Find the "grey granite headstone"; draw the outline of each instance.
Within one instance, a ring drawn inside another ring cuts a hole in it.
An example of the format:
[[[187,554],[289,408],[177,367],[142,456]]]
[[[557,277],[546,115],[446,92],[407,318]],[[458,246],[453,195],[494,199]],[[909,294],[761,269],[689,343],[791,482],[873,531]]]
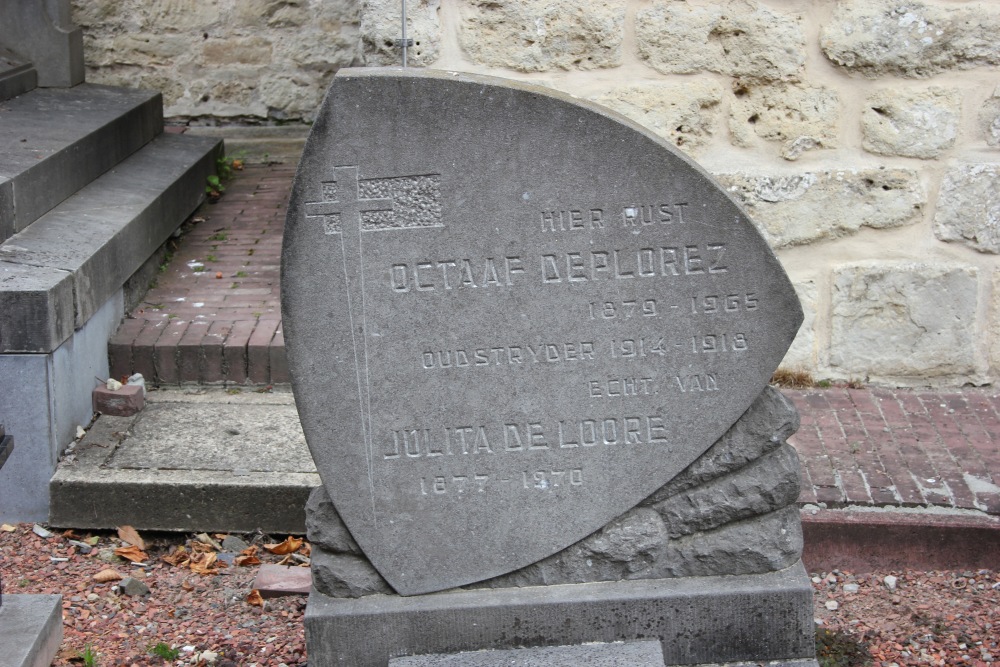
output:
[[[293,386],[306,438],[329,496],[360,549],[394,590],[406,596],[473,583],[533,564],[587,537],[661,488],[713,445],[763,390],[802,321],[801,310],[788,278],[754,225],[703,170],[657,137],[603,108],[531,86],[457,73],[390,69],[340,70],[326,96],[301,161],[288,211],[282,262],[283,320]]]

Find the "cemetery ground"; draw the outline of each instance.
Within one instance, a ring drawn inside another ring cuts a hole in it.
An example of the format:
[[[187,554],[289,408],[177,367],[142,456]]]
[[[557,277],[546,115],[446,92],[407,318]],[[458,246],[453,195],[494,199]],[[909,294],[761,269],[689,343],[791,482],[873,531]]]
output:
[[[115,531],[38,531],[29,523],[0,529],[0,563],[7,593],[62,593],[64,638],[56,665],[206,664],[227,665],[306,665],[303,619],[305,595],[259,598],[252,591],[259,564],[287,561],[298,567],[308,560],[309,546],[303,542],[292,555],[268,552],[266,545],[284,544],[286,535],[240,534],[244,546],[221,535],[144,533],[146,552],[137,555]],[[111,343],[112,362],[129,360],[154,383],[226,383],[224,391],[267,391],[268,385],[288,382],[277,297],[282,224],[293,172],[287,165],[252,165],[232,179],[218,204],[202,206],[168,248],[155,283]],[[1000,442],[1000,399],[991,391],[917,392],[850,387],[815,387],[788,392],[802,412],[802,428],[793,439],[804,468],[801,502],[819,509],[804,511],[808,557],[810,513],[828,514],[827,508],[905,506],[910,510],[895,517],[901,523],[934,523],[939,529],[1000,515]],[[851,557],[824,554],[821,570],[812,572],[820,665],[988,665],[1000,662],[1000,577],[994,552],[983,566],[954,568],[948,564],[963,551],[984,548],[958,539],[933,553],[911,557],[915,544],[882,539],[882,558],[897,565],[857,569]],[[873,535],[885,530],[870,521],[859,526]]]
[[[309,544],[301,543],[292,555],[268,552],[266,544],[280,552],[290,547],[284,537],[255,534],[238,536],[245,544],[228,542],[222,534],[196,536],[161,533],[141,536],[146,550],[140,555],[113,531],[36,533],[31,523],[0,528],[4,584],[7,593],[58,593],[63,595],[64,639],[55,665],[150,665],[163,664],[292,666],[306,664],[304,627],[305,595],[258,598],[252,586],[259,567],[252,558],[240,560],[241,552],[267,564],[291,560],[296,568],[308,562]],[[881,570],[862,574],[840,571],[812,573],[819,663],[825,667],[912,665],[973,666],[1000,664],[1000,570],[955,571]],[[88,649],[96,658],[90,663],[84,658]]]

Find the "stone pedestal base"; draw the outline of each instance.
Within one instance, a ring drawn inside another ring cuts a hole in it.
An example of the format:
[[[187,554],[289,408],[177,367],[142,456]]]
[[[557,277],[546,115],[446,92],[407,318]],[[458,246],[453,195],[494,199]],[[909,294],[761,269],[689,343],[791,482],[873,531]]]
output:
[[[61,595],[5,595],[0,610],[0,647],[4,647],[0,654],[0,667],[46,667],[52,663],[63,637]]]
[[[767,574],[626,581],[448,592],[409,597],[376,595],[355,599],[334,598],[311,591],[305,619],[310,666],[386,667],[393,657],[541,646],[562,646],[598,642],[659,640],[666,665],[679,665],[751,661],[779,661],[799,665],[814,665],[814,627],[811,584],[801,562],[787,569]]]

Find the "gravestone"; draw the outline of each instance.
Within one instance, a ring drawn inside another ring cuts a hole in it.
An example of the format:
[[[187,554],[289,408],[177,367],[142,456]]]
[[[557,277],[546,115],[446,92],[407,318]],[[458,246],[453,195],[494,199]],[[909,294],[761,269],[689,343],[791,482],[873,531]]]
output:
[[[283,325],[297,406],[306,438],[324,484],[307,507],[315,578],[306,619],[310,659],[318,664],[386,665],[394,657],[462,651],[657,639],[671,665],[737,660],[809,659],[812,655],[811,589],[801,565],[797,458],[784,439],[798,427],[795,409],[767,384],[802,321],[801,309],[786,274],[751,221],[702,169],[660,139],[612,112],[536,87],[466,74],[396,69],[339,71],[318,114],[297,174],[286,222],[282,263]]]

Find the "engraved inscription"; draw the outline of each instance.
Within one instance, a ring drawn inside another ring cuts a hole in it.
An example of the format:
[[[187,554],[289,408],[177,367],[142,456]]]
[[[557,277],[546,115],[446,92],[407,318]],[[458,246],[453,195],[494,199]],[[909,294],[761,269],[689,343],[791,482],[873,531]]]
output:
[[[745,293],[739,294],[692,296],[690,300],[690,313],[697,314],[736,313],[757,310],[759,303],[759,299],[755,293]]]
[[[541,229],[544,232],[590,230],[604,229],[604,211],[599,208],[592,208],[587,210],[580,209],[543,211],[540,213]]]
[[[440,200],[440,175],[436,174],[385,178],[363,179],[358,178],[358,166],[335,168],[335,180],[320,183],[321,200],[306,203],[306,217],[320,220],[326,234],[342,234],[342,215],[346,214],[349,219],[360,220],[360,231],[373,231],[388,229],[443,227]]]
[[[591,340],[581,342],[547,343],[468,348],[449,350],[424,350],[421,361],[423,369],[461,368],[490,366],[587,361],[593,360],[595,355],[595,344]]]
[[[383,459],[399,461],[457,456],[473,457],[515,453],[528,453],[559,449],[569,449],[624,445],[665,445],[667,441],[664,419],[659,415],[641,416],[613,416],[551,422],[540,419],[527,422],[436,427],[409,427],[392,430],[391,438],[383,450]]]
[[[418,292],[486,287],[509,287],[514,285],[514,276],[525,272],[523,261],[516,254],[494,258],[474,259],[468,258],[429,260],[411,264],[405,263],[393,264],[390,270],[390,286],[394,292]]]
[[[599,303],[589,302],[590,319],[629,319],[636,316],[653,317],[657,316],[657,302],[653,299],[647,299],[642,301],[630,300],[614,302],[608,301]]]
[[[520,474],[503,477],[481,473],[458,475],[439,475],[419,478],[419,490],[421,496],[446,496],[450,494],[459,496],[469,493],[485,493],[488,486],[515,488],[542,491],[555,491],[562,488],[582,487],[584,483],[583,469],[579,468],[560,469],[523,470]]]
[[[615,378],[604,380],[590,380],[588,383],[589,395],[594,398],[609,398],[632,397],[654,395],[658,393],[655,387],[653,377],[629,377],[627,378]]]
[[[716,376],[713,374],[697,374],[693,375],[674,376],[674,380],[676,387],[681,393],[702,392],[711,392],[719,390]]]
[[[646,226],[661,224],[685,224],[684,212],[689,203],[675,203],[673,204],[642,204],[623,207],[621,219],[625,227]]]

